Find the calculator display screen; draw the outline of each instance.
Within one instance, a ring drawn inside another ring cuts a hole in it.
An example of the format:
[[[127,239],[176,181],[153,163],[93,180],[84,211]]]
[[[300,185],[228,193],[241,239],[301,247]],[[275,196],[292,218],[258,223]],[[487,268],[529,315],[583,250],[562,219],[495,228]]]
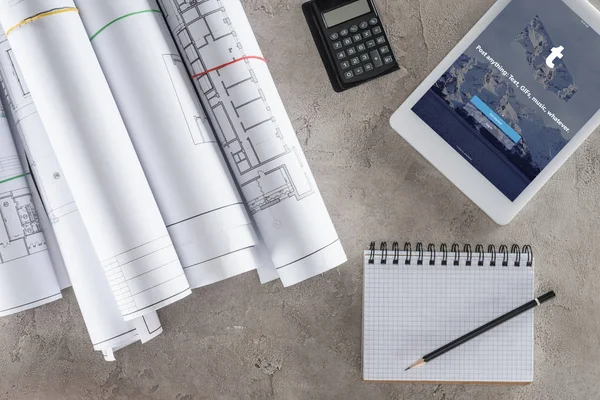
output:
[[[372,11],[371,10],[367,0],[359,0],[346,5],[335,9],[331,11],[323,13],[323,18],[327,27],[330,28],[334,26],[368,13]]]

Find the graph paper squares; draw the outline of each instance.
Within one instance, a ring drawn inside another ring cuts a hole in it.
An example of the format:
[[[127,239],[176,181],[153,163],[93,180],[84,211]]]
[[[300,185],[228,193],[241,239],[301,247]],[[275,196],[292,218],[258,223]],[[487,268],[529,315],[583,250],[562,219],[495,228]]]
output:
[[[421,367],[404,372],[405,368],[428,353],[533,299],[534,295],[534,268],[525,266],[514,267],[515,255],[510,255],[508,266],[490,266],[491,255],[486,253],[484,266],[466,266],[463,259],[457,267],[450,262],[445,266],[441,266],[441,256],[436,257],[436,265],[417,265],[418,254],[413,252],[411,265],[380,264],[381,252],[375,252],[375,264],[367,264],[371,253],[367,251],[364,258],[363,351],[363,379],[376,381],[493,382],[527,383],[533,381],[533,352],[534,348],[533,309],[501,325]],[[426,252],[423,259],[429,260],[431,254]],[[401,253],[401,260],[405,259],[406,253]],[[527,254],[522,254],[521,259],[527,259]]]

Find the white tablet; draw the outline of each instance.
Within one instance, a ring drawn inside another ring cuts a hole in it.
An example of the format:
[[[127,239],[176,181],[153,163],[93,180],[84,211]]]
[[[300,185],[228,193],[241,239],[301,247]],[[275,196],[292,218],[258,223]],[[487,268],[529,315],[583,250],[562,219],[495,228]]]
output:
[[[585,0],[499,0],[394,114],[391,118],[391,126],[498,224],[508,224],[514,217],[582,143],[600,123],[600,12]]]

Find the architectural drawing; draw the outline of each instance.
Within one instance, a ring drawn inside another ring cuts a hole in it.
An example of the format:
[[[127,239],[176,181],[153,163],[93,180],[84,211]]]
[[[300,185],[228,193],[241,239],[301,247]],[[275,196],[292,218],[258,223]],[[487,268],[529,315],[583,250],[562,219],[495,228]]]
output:
[[[238,184],[272,264],[259,267],[260,280],[265,282],[278,275],[285,286],[293,285],[345,262],[346,258],[335,229],[306,160],[291,122],[285,109],[242,5],[238,0],[159,0],[159,5],[164,15],[211,123],[216,137],[229,163],[234,179]]]
[[[2,103],[0,103],[0,316],[9,315],[60,299],[61,295],[61,286],[59,285],[49,249],[50,243],[46,239],[42,231],[42,223],[36,210],[37,199],[30,189],[27,179],[27,174],[22,167],[9,122]],[[9,59],[9,54],[0,51],[1,59]],[[0,79],[2,94],[6,94],[6,88]]]
[[[92,342],[95,350],[103,352],[107,359],[111,359],[113,352],[141,339],[147,341],[159,334],[162,330],[156,313],[148,313],[137,320],[125,322],[92,244],[68,185],[52,148],[31,96],[21,77],[21,72],[17,64],[11,56],[12,51],[4,35],[0,35],[0,82],[2,87],[3,101],[8,106],[7,111],[9,123],[16,139],[18,149],[20,143],[25,150],[28,165],[43,203],[42,209],[37,202],[39,213],[46,212],[53,228],[44,232],[49,250],[52,251],[50,237],[47,232],[52,230],[56,237],[58,251],[62,256]],[[40,213],[40,223],[36,227],[41,230],[43,224],[43,217]],[[27,239],[35,237],[31,233]]]
[[[15,135],[24,137],[23,126],[27,126],[31,130],[35,131],[43,129],[28,88],[26,85],[12,51],[4,35],[0,35],[0,80],[2,91],[13,116],[14,122]],[[77,211],[77,206],[70,195],[49,196],[48,190],[58,193],[69,193],[68,186],[51,148],[43,150],[44,157],[30,157],[31,151],[29,145],[36,145],[36,142],[24,141],[25,148],[30,162],[30,168],[34,176],[39,177],[43,174],[48,176],[48,179],[44,179],[45,184],[38,186],[38,190],[47,214],[52,224],[59,222],[61,217]],[[20,162],[16,154],[13,160],[20,166]]]
[[[34,100],[51,146],[68,182],[69,188],[99,259],[106,260],[134,250],[138,256],[136,262],[127,264],[133,275],[146,274],[143,279],[136,280],[130,288],[136,299],[136,312],[130,310],[122,316],[128,321],[165,306],[191,293],[180,262],[163,263],[162,253],[147,249],[144,244],[165,238],[170,242],[167,229],[126,127],[75,5],[72,0],[25,1],[12,6],[0,2],[0,19],[7,32],[14,54]],[[37,68],[45,64],[47,74],[40,74]],[[77,54],[77,63],[72,62],[71,54]],[[112,168],[105,167],[108,159]],[[29,140],[28,147],[35,145]],[[175,252],[171,242],[170,251]],[[68,86],[69,90],[59,89]]]
[[[9,107],[13,131],[23,139],[28,139],[23,145],[43,206],[39,211],[47,213],[58,242],[59,252],[63,257],[79,303],[94,349],[103,352],[107,361],[111,359],[113,352],[143,338],[148,340],[162,332],[156,312],[147,314],[139,319],[147,322],[151,329],[134,321],[125,323],[95,252],[64,177],[46,135],[30,95],[19,90],[19,70],[17,65],[7,62],[7,58],[0,56],[0,70],[3,93]],[[27,234],[24,239],[11,241],[9,250],[19,250],[24,254],[22,242],[28,243],[34,238],[41,237],[41,233],[32,234],[41,228],[41,222],[34,225],[24,227]],[[3,232],[0,227],[0,260],[7,259],[1,255],[7,252]],[[4,51],[7,44],[0,35],[0,54],[10,54]],[[5,200],[0,200],[0,212],[6,213]],[[31,196],[27,196],[28,206],[32,212]],[[33,219],[25,217],[24,212],[22,220]],[[16,232],[18,226],[13,224]],[[46,245],[50,247],[49,238]],[[49,232],[44,231],[46,238]]]
[[[157,7],[146,0],[130,0],[126,2],[91,2],[76,0],[82,20],[92,43],[97,58],[115,99],[137,156],[142,166],[190,285],[196,287],[207,285],[253,269],[256,264],[252,248],[257,242],[252,224],[202,105],[183,60],[161,16],[157,13],[143,12]],[[246,260],[232,264],[228,256],[233,253],[245,255]],[[127,16],[104,31],[103,27],[122,16]],[[138,32],[145,32],[142,38]]]
[[[237,33],[228,16],[227,11],[221,0],[195,1],[176,0],[167,4],[163,1],[161,5],[168,18],[176,17],[179,23],[175,30],[175,34],[191,66],[205,99],[205,106],[213,115],[215,134],[223,147],[253,215],[285,200],[296,201],[315,194],[314,185],[294,145],[290,145],[282,134],[280,125],[265,95],[265,91],[257,78],[254,68],[257,61],[250,58],[239,38]],[[214,67],[234,61],[238,61],[220,69]],[[223,47],[228,48],[227,57],[223,56]]]
[[[46,243],[40,225],[37,213],[34,207],[30,193],[26,187],[8,192],[0,193],[0,218],[3,222],[0,226],[0,264],[26,257],[32,254],[41,252],[47,249]]]
[[[147,292],[152,293],[153,287],[144,287],[144,280],[148,278],[148,275],[152,275],[153,270],[139,272],[139,264],[147,254],[152,254],[161,266],[164,267],[178,264],[179,260],[168,235],[135,248],[127,251],[112,258],[102,261],[102,265],[107,279],[110,285],[119,308],[125,317],[133,313],[138,312],[143,309],[139,304],[144,302],[144,298]],[[181,295],[190,289],[184,288],[180,293],[174,295]],[[181,273],[171,279],[176,279],[184,275],[182,271]]]

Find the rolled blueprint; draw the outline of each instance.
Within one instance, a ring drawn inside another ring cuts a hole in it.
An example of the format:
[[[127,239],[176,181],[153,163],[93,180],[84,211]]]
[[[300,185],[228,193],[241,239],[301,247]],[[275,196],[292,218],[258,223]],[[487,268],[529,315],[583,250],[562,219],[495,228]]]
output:
[[[9,127],[4,111],[0,105],[0,317],[29,309],[60,299],[61,293],[41,227]]]
[[[4,36],[0,34],[0,73],[4,90],[2,102],[9,105],[6,110],[9,122],[17,144],[21,141],[25,147],[26,158],[25,165],[30,165],[38,188],[43,198],[43,208],[37,208],[41,213],[45,211],[58,245],[58,250],[62,255],[67,270],[94,349],[103,353],[107,360],[113,360],[115,351],[139,340],[146,341],[161,333],[162,329],[156,312],[149,313],[133,321],[126,322],[122,316],[99,261],[59,164],[27,88],[23,83],[21,72],[15,60],[11,58],[12,50]]]
[[[0,0],[0,20],[46,131],[94,248],[97,254],[123,317],[127,320],[132,320],[182,298],[192,293],[162,218],[113,97],[92,48],[76,8],[71,0]]]
[[[289,286],[326,271],[345,262],[346,258],[337,234],[278,93],[264,58],[239,0],[182,1],[176,0],[158,0],[162,11],[215,130],[215,135],[222,147],[253,218],[260,236],[284,285]]]
[[[257,239],[246,210],[176,46],[155,1],[151,0],[99,1],[75,0],[91,42],[118,106],[191,286],[198,288],[257,268],[254,250]]]

